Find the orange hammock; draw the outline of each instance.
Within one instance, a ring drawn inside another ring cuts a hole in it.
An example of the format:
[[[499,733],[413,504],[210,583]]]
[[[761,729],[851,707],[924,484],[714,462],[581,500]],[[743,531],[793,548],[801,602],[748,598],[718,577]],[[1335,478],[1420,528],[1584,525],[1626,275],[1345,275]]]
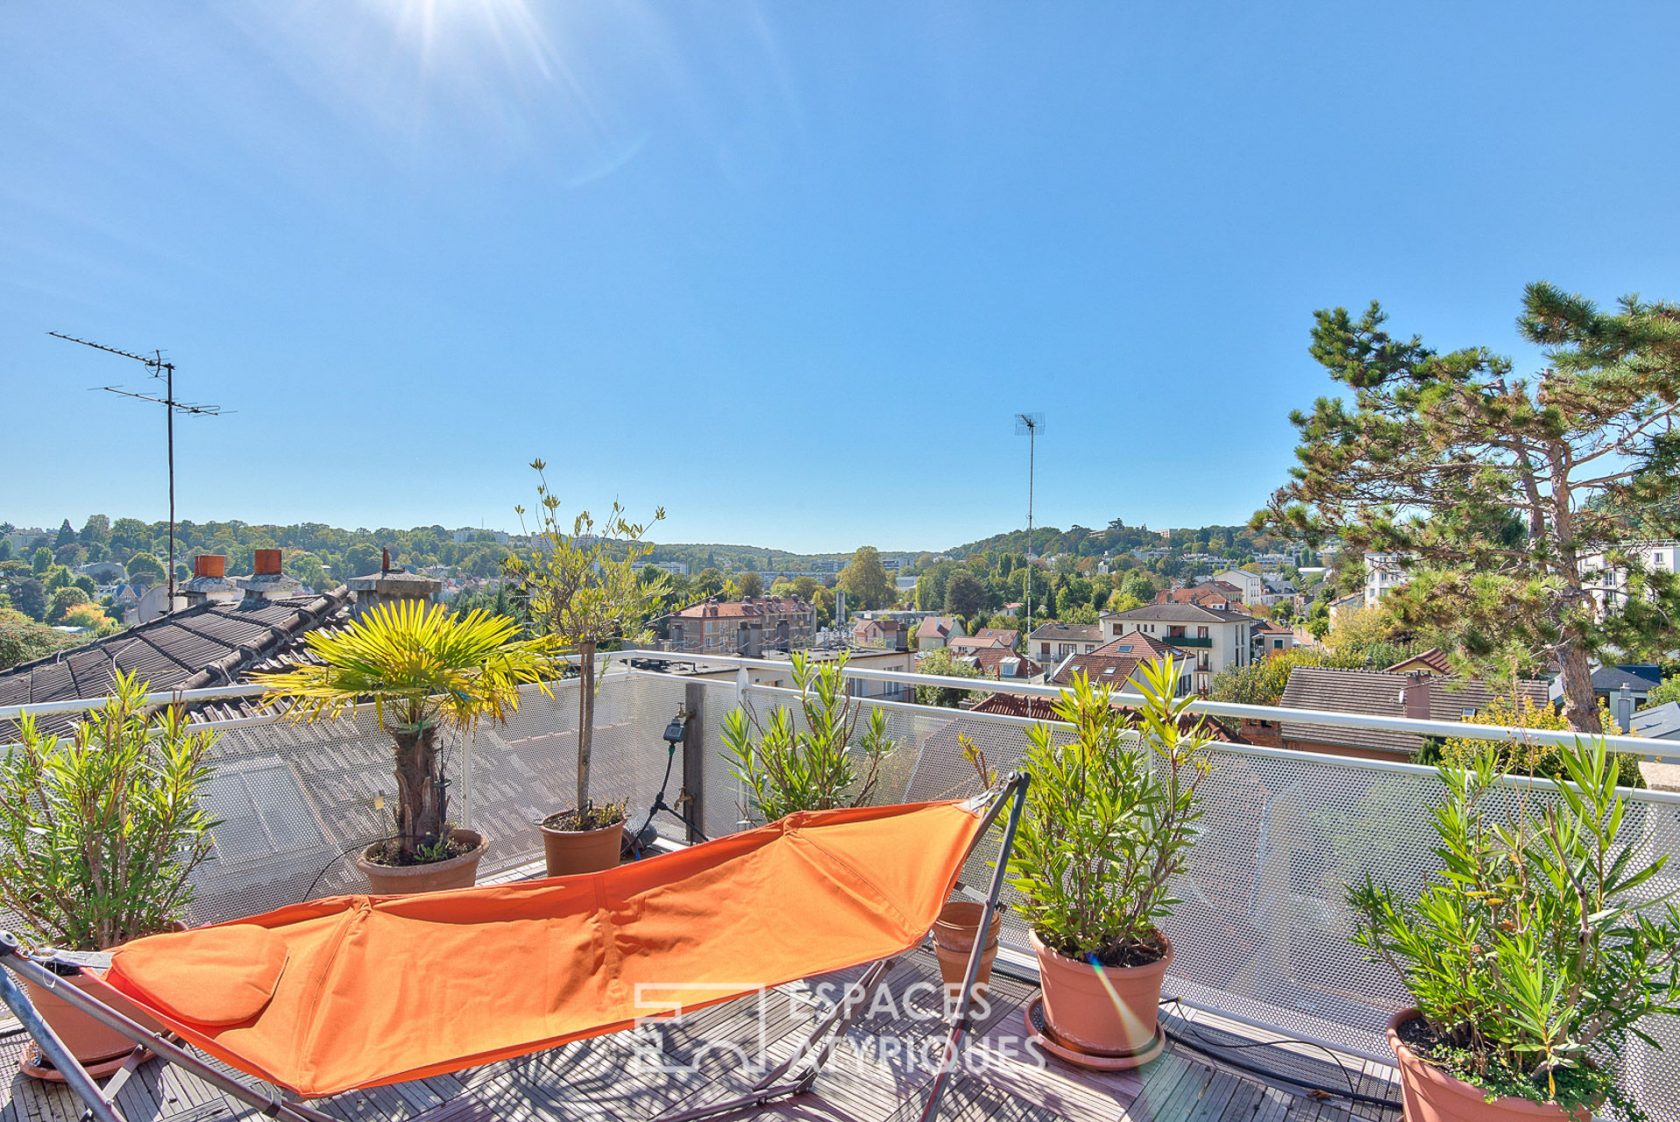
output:
[[[930,929],[984,823],[987,804],[978,800],[798,813],[776,823],[600,873],[415,896],[344,896],[303,903],[226,924],[140,939],[116,950],[105,981],[208,1054],[307,1098],[444,1073],[631,1027],[639,1019],[729,1000],[767,987],[896,955],[916,945]]]

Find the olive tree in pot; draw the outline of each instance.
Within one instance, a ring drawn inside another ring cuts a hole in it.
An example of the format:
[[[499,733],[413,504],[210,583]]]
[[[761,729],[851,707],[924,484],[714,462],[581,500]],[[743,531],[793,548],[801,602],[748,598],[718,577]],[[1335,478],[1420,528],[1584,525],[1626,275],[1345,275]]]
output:
[[[213,822],[198,797],[212,774],[209,756],[216,734],[191,727],[178,706],[151,712],[145,702],[147,683],[119,672],[105,705],[80,722],[67,738],[42,734],[31,717],[21,719],[20,741],[7,750],[0,771],[0,905],[14,914],[37,949],[85,952],[105,950],[132,939],[173,929],[182,923],[194,891],[190,874],[210,854]],[[133,1042],[26,981],[33,1003],[75,1056],[94,1072],[108,1071],[133,1050]],[[31,1053],[25,1054],[24,1071],[48,1079],[58,1075]],[[151,1024],[139,1010],[122,1002],[124,1013]],[[77,986],[84,974],[62,979]]]
[[[1173,946],[1157,926],[1177,901],[1170,896],[1170,881],[1184,868],[1200,813],[1196,792],[1210,769],[1203,726],[1183,719],[1191,699],[1173,696],[1179,673],[1171,658],[1144,663],[1131,680],[1145,701],[1135,717],[1139,736],[1131,733],[1132,718],[1112,704],[1112,691],[1078,676],[1056,703],[1056,714],[1072,731],[1040,723],[1030,731],[1026,767],[1033,778],[1011,861],[1010,884],[1023,895],[1018,907],[1029,928],[1040,971],[1049,1041],[1076,1062],[1081,1054],[1104,1067],[1136,1066],[1160,1052],[1157,1013],[1163,976],[1173,959]]]
[[[636,566],[653,552],[643,540],[650,524],[631,522],[617,501],[599,525],[588,511],[580,512],[567,527],[559,514],[561,502],[548,485],[545,462],[538,458],[529,465],[538,475],[536,525],[526,526],[526,508],[515,508],[531,546],[508,556],[504,571],[520,587],[536,630],[575,652],[579,673],[575,804],[540,821],[549,876],[595,871],[617,865],[622,847],[626,802],[622,798],[596,803],[591,794],[592,747],[598,686],[597,661],[603,645],[646,638],[648,618],[662,601],[667,583],[664,574],[642,580]],[[665,518],[662,507],[654,512],[654,523]]]
[[[1649,1015],[1680,1012],[1680,910],[1653,882],[1667,858],[1647,860],[1618,838],[1627,807],[1617,785],[1619,761],[1598,738],[1562,749],[1555,795],[1543,781],[1502,776],[1492,746],[1464,767],[1438,769],[1447,797],[1433,814],[1443,868],[1412,902],[1369,879],[1348,892],[1357,925],[1354,941],[1397,970],[1416,1004],[1392,1019],[1387,1037],[1397,1056],[1407,1122],[1507,1122],[1588,1117],[1604,1103],[1630,1119],[1642,1116],[1602,1063],[1619,1052],[1630,1034],[1656,1046],[1637,1022]]]
[[[552,639],[520,639],[515,621],[478,610],[459,616],[444,606],[413,602],[376,605],[340,631],[313,631],[304,638],[313,661],[252,678],[266,688],[263,703],[279,705],[293,719],[308,721],[335,717],[362,701],[373,704],[380,727],[393,738],[395,774],[394,834],[369,846],[357,860],[374,893],[402,893],[472,886],[489,841],[476,831],[452,827],[439,733],[442,726],[469,733],[482,718],[502,721],[519,707],[519,686],[532,682],[547,694],[547,679],[556,672]]]
[[[835,660],[814,661],[804,652],[794,652],[791,661],[793,683],[798,695],[798,713],[783,705],[772,709],[766,721],[740,707],[727,714],[723,722],[724,755],[749,801],[741,809],[745,818],[758,823],[773,821],[795,812],[867,805],[874,793],[881,765],[896,745],[888,735],[885,713],[878,707],[870,707],[867,721],[863,716],[864,706],[849,695],[843,671],[847,660],[843,651]]]

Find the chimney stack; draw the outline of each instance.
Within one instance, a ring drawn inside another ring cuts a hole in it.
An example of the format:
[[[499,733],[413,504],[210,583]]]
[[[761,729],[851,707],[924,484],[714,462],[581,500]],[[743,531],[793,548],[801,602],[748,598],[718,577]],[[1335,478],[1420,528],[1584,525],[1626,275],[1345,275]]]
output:
[[[244,596],[247,601],[257,601],[295,598],[303,594],[302,582],[284,573],[282,566],[282,551],[278,549],[259,549],[254,551],[254,575],[239,582],[244,587]]]
[[[1413,672],[1407,675],[1407,683],[1401,692],[1405,718],[1425,720],[1431,717],[1430,676],[1422,672]]]
[[[424,602],[435,602],[442,587],[442,581],[392,568],[389,548],[382,550],[380,571],[352,578],[346,584],[354,595],[353,616],[358,618],[371,608],[381,603]]]
[[[222,555],[198,555],[193,558],[193,577],[179,589],[187,607],[193,607],[210,602],[230,602],[240,599],[241,592],[237,585],[226,579],[226,557]]]

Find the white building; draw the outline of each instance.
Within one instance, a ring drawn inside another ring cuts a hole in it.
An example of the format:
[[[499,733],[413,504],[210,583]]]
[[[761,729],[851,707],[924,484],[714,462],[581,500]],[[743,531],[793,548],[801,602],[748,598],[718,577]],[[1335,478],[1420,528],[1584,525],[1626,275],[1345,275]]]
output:
[[[1578,562],[1581,576],[1593,597],[1596,615],[1602,620],[1607,610],[1617,610],[1625,597],[1628,584],[1628,569],[1609,565],[1606,549],[1580,555]],[[1622,543],[1611,548],[1626,555],[1644,571],[1655,573],[1680,573],[1680,540],[1652,540]]]
[[[1364,556],[1365,574],[1364,607],[1375,607],[1384,597],[1395,589],[1408,583],[1409,575],[1404,566],[1409,559],[1402,553],[1366,552]]]
[[[1258,604],[1265,593],[1264,581],[1259,574],[1246,570],[1234,568],[1215,573],[1212,579],[1226,582],[1240,590],[1243,603]]]
[[[1115,638],[1136,631],[1167,644],[1192,661],[1195,669],[1195,688],[1201,692],[1209,687],[1212,677],[1230,666],[1245,666],[1254,661],[1254,617],[1238,611],[1221,610],[1190,603],[1157,603],[1118,613],[1103,613],[1101,625],[1107,638]]]

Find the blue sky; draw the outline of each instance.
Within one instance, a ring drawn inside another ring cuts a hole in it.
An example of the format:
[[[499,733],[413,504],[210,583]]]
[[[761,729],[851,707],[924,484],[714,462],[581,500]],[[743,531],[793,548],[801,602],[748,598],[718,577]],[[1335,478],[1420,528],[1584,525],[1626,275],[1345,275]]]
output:
[[[1609,302],[1624,292],[1680,299],[1679,5],[666,4],[321,0],[312,4],[8,5],[0,25],[0,399],[9,467],[0,480],[0,518],[24,524],[165,511],[160,415],[88,387],[145,384],[144,370],[46,337],[54,329],[138,350],[162,346],[179,367],[179,395],[236,411],[178,425],[180,516],[349,525],[511,525],[540,454],[567,505],[667,507],[661,540],[744,542],[798,549],[941,548],[1022,522],[1027,454],[1010,413],[1043,410],[1037,502],[1042,525],[1241,521],[1285,475],[1293,447],[1287,414],[1329,386],[1305,353],[1314,308],[1383,299],[1394,325],[1445,347],[1480,342],[1523,357],[1512,328],[1522,284],[1542,277]]]

